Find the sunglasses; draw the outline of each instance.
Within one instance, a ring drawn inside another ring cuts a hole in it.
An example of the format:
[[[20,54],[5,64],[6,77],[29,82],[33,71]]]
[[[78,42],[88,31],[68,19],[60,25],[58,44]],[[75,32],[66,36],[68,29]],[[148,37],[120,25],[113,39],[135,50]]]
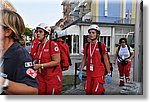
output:
[[[125,43],[125,41],[123,41],[120,43]]]

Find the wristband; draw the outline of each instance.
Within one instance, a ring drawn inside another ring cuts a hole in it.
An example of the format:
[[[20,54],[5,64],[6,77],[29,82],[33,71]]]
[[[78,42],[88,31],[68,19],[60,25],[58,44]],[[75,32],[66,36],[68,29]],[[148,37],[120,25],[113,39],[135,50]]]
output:
[[[106,74],[110,76],[111,76],[111,73]]]

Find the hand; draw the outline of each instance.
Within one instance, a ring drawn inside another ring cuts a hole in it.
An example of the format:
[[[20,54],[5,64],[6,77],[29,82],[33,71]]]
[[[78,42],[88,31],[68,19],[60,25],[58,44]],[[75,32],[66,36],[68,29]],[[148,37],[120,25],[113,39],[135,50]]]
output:
[[[108,84],[112,82],[112,78],[111,75],[107,75],[106,80],[107,85]]]
[[[34,68],[36,71],[37,72],[41,73],[41,64],[34,64]]]
[[[39,70],[41,68],[41,64],[34,64],[34,68],[35,70]]]
[[[126,61],[130,61],[131,63],[131,59],[126,59]]]
[[[78,77],[81,83],[82,81],[82,71],[80,71],[78,75]]]

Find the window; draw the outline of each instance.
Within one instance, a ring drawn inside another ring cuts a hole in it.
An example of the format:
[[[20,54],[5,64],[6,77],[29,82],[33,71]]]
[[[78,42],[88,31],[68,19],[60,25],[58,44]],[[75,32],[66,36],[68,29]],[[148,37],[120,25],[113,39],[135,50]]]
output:
[[[73,53],[79,53],[79,36],[78,35],[74,35],[73,38]]]
[[[110,52],[110,44],[111,46],[110,42],[111,44],[110,37],[111,36],[101,36],[100,39],[101,42],[105,43],[105,44],[107,48],[108,52]]]

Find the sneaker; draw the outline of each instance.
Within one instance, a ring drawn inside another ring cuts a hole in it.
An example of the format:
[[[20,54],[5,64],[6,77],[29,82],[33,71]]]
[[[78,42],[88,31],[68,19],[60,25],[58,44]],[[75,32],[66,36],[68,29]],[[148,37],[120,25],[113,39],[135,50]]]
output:
[[[119,87],[120,86],[124,86],[124,81],[120,81]]]

